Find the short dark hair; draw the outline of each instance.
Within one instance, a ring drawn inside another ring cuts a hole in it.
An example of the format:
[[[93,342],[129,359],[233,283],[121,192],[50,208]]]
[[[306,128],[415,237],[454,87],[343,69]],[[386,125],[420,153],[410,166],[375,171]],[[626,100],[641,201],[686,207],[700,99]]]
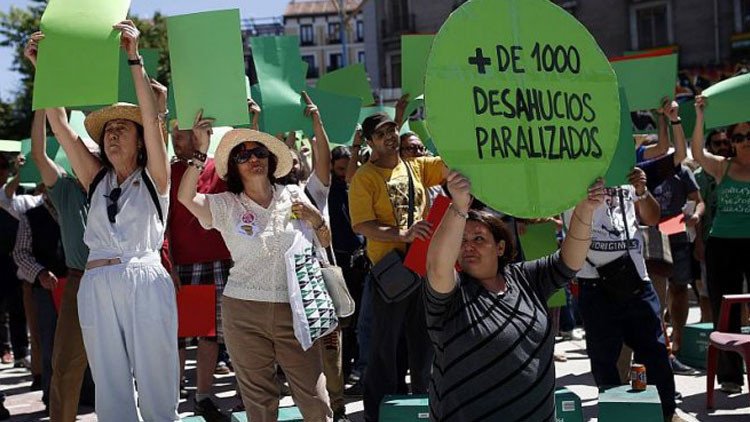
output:
[[[227,180],[227,190],[233,193],[238,194],[244,191],[244,186],[239,171],[238,164],[234,161],[234,156],[244,149],[244,144],[239,144],[232,149],[228,157]],[[272,152],[268,159],[269,163],[267,176],[271,184],[275,184],[276,182],[275,174],[278,164],[278,159]]]
[[[514,261],[516,254],[516,249],[514,237],[507,225],[497,216],[489,212],[481,210],[475,210],[473,209],[468,212],[468,217],[467,221],[473,221],[481,224],[488,228],[492,235],[495,242],[498,243],[502,240],[505,241],[505,250],[503,255],[498,258],[498,271],[502,270],[505,266]]]
[[[419,135],[412,131],[408,131],[400,135],[400,142],[402,142],[407,139],[413,136],[421,140],[421,139],[419,136]]]
[[[141,168],[145,168],[147,164],[148,160],[147,150],[145,146],[145,138],[143,126],[136,122],[129,120],[127,120],[135,124],[137,132],[137,142],[141,142],[142,146],[138,151],[137,162],[137,166]],[[112,162],[108,159],[104,145],[104,136],[105,130],[103,130],[101,139],[100,140],[100,158],[102,165],[109,169],[113,168]],[[108,122],[105,124],[103,129],[106,129]]]
[[[331,162],[333,163],[341,159],[347,158],[347,159],[351,158],[351,152],[348,147],[340,146],[336,146],[331,152]]]
[[[740,125],[745,124],[750,124],[750,122],[742,122],[731,125],[727,130],[727,136],[731,138],[734,134],[734,132]]]

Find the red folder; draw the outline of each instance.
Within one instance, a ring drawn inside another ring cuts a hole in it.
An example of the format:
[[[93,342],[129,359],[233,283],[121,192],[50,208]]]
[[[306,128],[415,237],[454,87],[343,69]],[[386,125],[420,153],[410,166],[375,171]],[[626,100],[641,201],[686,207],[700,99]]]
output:
[[[52,291],[52,295],[55,308],[59,315],[63,294],[64,289],[67,282],[67,278],[58,278],[58,283],[56,288]]]
[[[177,295],[178,319],[178,337],[212,337],[216,336],[216,285],[182,285]]]
[[[426,265],[427,253],[431,238],[426,241],[422,240],[416,240],[411,244],[403,265],[421,276],[426,276]],[[438,227],[451,203],[451,199],[446,196],[440,195],[435,200],[428,214],[427,221],[431,223],[434,231]]]
[[[686,232],[686,228],[685,219],[684,215],[680,214],[672,218],[660,222],[659,227],[659,231],[668,236],[679,233],[683,233]]]

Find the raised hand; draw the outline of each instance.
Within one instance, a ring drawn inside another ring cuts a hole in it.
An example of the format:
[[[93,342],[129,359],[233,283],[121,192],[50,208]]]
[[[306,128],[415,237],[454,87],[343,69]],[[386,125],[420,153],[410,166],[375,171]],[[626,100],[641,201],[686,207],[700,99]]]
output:
[[[215,119],[211,118],[203,118],[203,111],[201,108],[196,116],[192,130],[197,141],[199,150],[202,152],[207,152],[210,142],[210,137],[212,134],[212,125]]]
[[[34,67],[36,67],[38,52],[39,42],[45,38],[44,34],[40,31],[39,31],[32,34],[24,49],[24,56],[31,62]]]
[[[139,44],[140,32],[131,20],[124,20],[117,24],[113,25],[113,28],[119,30],[121,33],[121,45],[128,55],[128,58],[134,60],[138,58],[139,52]]]

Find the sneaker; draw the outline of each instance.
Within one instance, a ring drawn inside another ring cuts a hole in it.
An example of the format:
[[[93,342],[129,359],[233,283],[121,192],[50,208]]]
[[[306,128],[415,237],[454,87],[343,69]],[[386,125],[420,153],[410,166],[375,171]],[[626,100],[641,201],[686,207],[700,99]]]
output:
[[[359,382],[361,378],[359,374],[354,372],[352,372],[349,376],[346,381],[346,384],[353,385]]]
[[[742,386],[738,384],[730,382],[724,382],[726,383],[721,383],[721,387],[720,390],[725,393],[730,394],[734,394],[741,393],[742,391]]]
[[[333,421],[336,422],[351,422],[351,421],[345,413],[346,412],[342,411],[340,412],[335,412],[334,415]]]
[[[14,363],[14,357],[11,351],[5,351],[3,355],[1,360],[3,364],[9,364]]]
[[[675,357],[671,355],[670,359],[670,363],[674,374],[679,375],[695,375],[698,371],[691,367],[682,363]]]
[[[671,422],[687,422],[686,420],[681,417],[676,413],[671,416],[672,417],[666,418],[666,421]]]
[[[344,395],[345,397],[354,398],[359,398],[363,397],[363,386],[361,382],[356,383],[350,387],[345,389],[344,391]]]
[[[562,337],[563,341],[578,341],[583,340],[583,336],[579,334],[572,330],[570,331],[561,331],[560,334],[561,338]]]
[[[226,375],[230,374],[231,371],[228,365],[223,361],[219,361],[216,366],[215,371],[214,373],[218,375]]]
[[[194,415],[203,417],[207,422],[229,422],[230,418],[226,415],[222,413],[211,399],[212,398],[206,398],[198,402],[194,401]]]

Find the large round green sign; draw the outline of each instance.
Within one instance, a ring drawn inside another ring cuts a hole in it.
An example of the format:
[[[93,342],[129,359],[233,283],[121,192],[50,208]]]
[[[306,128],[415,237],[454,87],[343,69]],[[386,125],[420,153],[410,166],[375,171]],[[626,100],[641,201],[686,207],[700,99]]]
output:
[[[607,59],[589,32],[572,16],[548,0],[471,0],[452,14],[437,34],[428,60],[425,83],[425,102],[430,131],[439,151],[450,167],[462,172],[471,179],[475,195],[495,209],[515,216],[531,218],[552,216],[572,207],[585,196],[588,186],[606,172],[617,145],[620,124],[619,101],[617,79]]]

